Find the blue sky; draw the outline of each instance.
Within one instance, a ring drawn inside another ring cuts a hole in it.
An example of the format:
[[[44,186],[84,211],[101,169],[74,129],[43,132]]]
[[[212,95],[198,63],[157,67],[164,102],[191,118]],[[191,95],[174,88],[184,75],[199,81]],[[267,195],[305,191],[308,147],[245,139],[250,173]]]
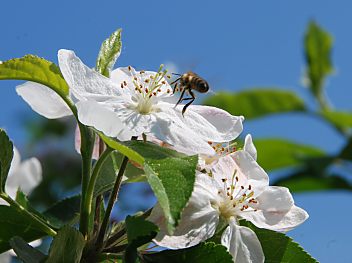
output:
[[[301,78],[304,67],[302,44],[303,33],[309,20],[314,19],[334,35],[335,42],[334,46],[333,59],[336,70],[334,75],[328,80],[327,91],[332,105],[339,109],[352,110],[351,100],[352,68],[352,37],[350,32],[352,3],[347,0],[334,1],[330,0],[290,1],[275,0],[259,1],[216,1],[158,1],[40,1],[7,1],[2,3],[0,50],[0,61],[32,53],[56,62],[57,50],[61,48],[72,49],[87,64],[93,67],[102,40],[119,27],[123,27],[123,51],[118,62],[119,66],[132,65],[139,69],[156,70],[161,63],[173,62],[181,72],[191,69],[207,79],[215,92],[222,89],[235,91],[253,87],[280,87],[297,92],[314,108],[314,103],[309,96],[308,92],[301,84]],[[322,192],[296,195],[296,202],[310,213],[311,218],[302,226],[290,233],[305,249],[322,262],[348,262],[346,250],[350,248],[352,244],[350,223],[352,218],[351,209],[345,205],[352,201],[352,193],[342,192]],[[330,152],[338,151],[344,141],[330,128],[316,120],[296,114],[289,115],[271,117],[255,122],[245,122],[245,133],[251,133],[255,138],[279,136],[301,142],[318,146]],[[25,119],[35,116],[28,107],[15,93],[14,87],[19,81],[1,81],[0,86],[0,127],[5,127],[17,145],[24,145],[26,138],[24,131],[20,124]]]

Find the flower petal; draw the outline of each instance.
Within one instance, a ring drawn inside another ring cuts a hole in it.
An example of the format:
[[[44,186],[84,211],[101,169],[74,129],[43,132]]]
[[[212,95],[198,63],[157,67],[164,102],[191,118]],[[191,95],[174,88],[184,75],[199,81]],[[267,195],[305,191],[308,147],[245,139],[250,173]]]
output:
[[[221,239],[221,244],[225,246],[233,257],[234,262],[246,263],[250,263],[254,262],[257,263],[264,262],[265,257],[260,243],[255,233],[249,228],[237,225],[235,220],[231,220],[228,226],[223,233]]]
[[[89,98],[93,98],[98,101],[107,99],[112,96],[118,96],[120,93],[120,87],[115,83],[114,83],[108,78],[102,75],[96,71],[88,67],[77,57],[73,51],[62,49],[58,51],[58,58],[60,69],[64,77],[70,88],[70,92],[79,100],[83,100]]]
[[[78,117],[81,122],[86,125],[92,126],[102,132],[106,135],[112,137],[116,137],[121,140],[125,140],[130,137],[134,134],[127,134],[128,132],[116,114],[111,110],[95,101],[79,101],[76,105],[78,113]]]
[[[257,160],[257,151],[253,143],[252,138],[250,134],[248,134],[247,136],[246,134],[244,146],[244,151],[248,152],[253,158],[255,160]]]
[[[208,176],[200,173],[196,178],[195,187],[189,202],[182,213],[180,222],[172,236],[167,233],[163,212],[160,206],[156,205],[153,210],[151,215],[148,219],[156,224],[160,227],[160,231],[154,241],[157,244],[161,246],[173,249],[177,249],[189,247],[199,244],[201,242],[206,240],[214,235],[219,219],[219,213],[211,205],[212,199],[216,197],[216,188],[209,186],[215,182]]]
[[[47,118],[50,119],[60,118],[66,116],[72,115],[71,111],[62,98],[55,92],[49,88],[43,85],[37,83],[31,82],[27,82],[17,86],[16,91],[30,106],[34,111]]]
[[[272,186],[268,186],[262,194],[256,198],[258,204],[254,208],[258,210],[256,211],[241,214],[241,216],[254,224],[258,227],[278,231],[288,231],[301,224],[309,217],[306,211],[300,208],[295,206],[292,196],[287,188],[283,187]]]
[[[191,105],[187,110],[184,117],[181,117],[183,121],[189,128],[193,130],[205,141],[226,142],[233,140],[239,136],[243,129],[242,122],[245,118],[242,116],[234,116],[223,110],[214,107],[197,105]]]

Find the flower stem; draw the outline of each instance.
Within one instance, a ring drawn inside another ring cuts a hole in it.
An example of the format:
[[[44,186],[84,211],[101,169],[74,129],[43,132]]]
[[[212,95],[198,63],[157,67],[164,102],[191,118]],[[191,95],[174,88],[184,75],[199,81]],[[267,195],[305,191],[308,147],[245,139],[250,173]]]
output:
[[[87,197],[87,191],[90,177],[91,173],[91,166],[92,154],[94,143],[94,134],[86,127],[82,123],[78,123],[81,135],[81,146],[82,168],[82,174],[81,185],[82,183],[81,189],[82,195],[80,209],[80,224],[79,228],[84,237],[86,238],[88,233],[89,225],[89,221],[90,209],[86,207]]]
[[[127,156],[125,156],[120,167],[113,189],[110,195],[107,207],[104,216],[103,221],[98,234],[96,242],[96,246],[98,251],[103,247],[103,243],[105,235],[109,222],[110,217],[112,210],[114,204],[118,195],[123,176],[129,160]],[[134,135],[131,140],[135,140],[138,138]]]
[[[0,197],[6,201],[10,206],[14,208],[19,212],[28,216],[34,221],[37,223],[40,230],[53,237],[57,234],[55,230],[54,230],[42,219],[33,214],[27,210],[23,206],[18,203],[5,193],[1,191],[0,196]]]
[[[96,163],[93,169],[92,175],[89,181],[87,188],[85,199],[82,199],[84,203],[83,206],[83,210],[86,212],[88,220],[90,218],[91,214],[94,190],[95,184],[101,168],[106,159],[110,156],[110,153],[114,150],[110,148],[107,148],[101,155],[97,162]]]

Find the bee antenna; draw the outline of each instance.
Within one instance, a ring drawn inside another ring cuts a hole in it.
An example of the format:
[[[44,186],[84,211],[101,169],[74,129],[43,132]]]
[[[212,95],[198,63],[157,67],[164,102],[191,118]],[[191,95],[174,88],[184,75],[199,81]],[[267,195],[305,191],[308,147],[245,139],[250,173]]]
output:
[[[183,75],[176,73],[172,73],[172,75],[181,76]]]

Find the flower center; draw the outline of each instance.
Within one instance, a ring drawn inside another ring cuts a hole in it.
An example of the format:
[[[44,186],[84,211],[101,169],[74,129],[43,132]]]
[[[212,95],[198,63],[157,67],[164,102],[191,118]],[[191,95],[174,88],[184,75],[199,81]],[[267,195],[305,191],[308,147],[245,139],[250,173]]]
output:
[[[251,185],[246,186],[239,184],[239,179],[236,175],[237,171],[236,169],[230,181],[226,178],[222,179],[223,184],[223,188],[218,190],[218,194],[220,198],[217,207],[221,217],[228,221],[233,217],[237,218],[242,213],[246,211],[257,211],[251,207],[252,204],[256,204],[257,202],[254,197],[254,191]]]
[[[135,93],[132,96],[132,103],[128,107],[135,110],[139,113],[145,115],[158,111],[159,109],[157,106],[158,101],[157,97],[163,93],[171,94],[171,88],[163,89],[162,87],[167,84],[164,77],[170,78],[172,76],[166,75],[168,70],[163,70],[163,64],[159,68],[158,72],[154,73],[146,72],[142,70],[138,72],[133,69],[129,65],[128,69],[131,75],[133,85]],[[128,85],[127,81],[123,81],[119,86],[123,89]]]
[[[217,160],[221,157],[228,155],[236,151],[237,150],[236,145],[237,147],[237,142],[231,143],[233,144],[225,143],[217,143],[209,141],[208,142],[208,143],[214,150],[216,154],[212,156],[207,156],[203,157],[205,164],[209,165],[210,164]]]

